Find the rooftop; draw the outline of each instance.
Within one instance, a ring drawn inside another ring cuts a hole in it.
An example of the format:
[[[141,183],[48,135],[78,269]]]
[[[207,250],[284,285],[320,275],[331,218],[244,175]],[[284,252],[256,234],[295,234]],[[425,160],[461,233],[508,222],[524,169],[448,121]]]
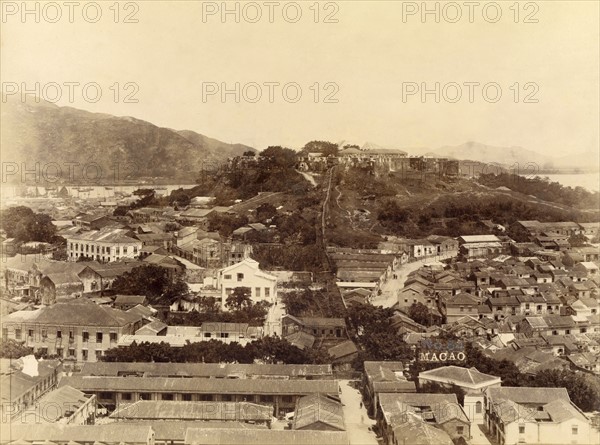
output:
[[[444,366],[419,373],[419,378],[433,378],[443,380],[457,384],[459,386],[472,386],[490,384],[500,383],[500,378],[492,375],[481,373],[475,367],[468,368],[453,366]]]
[[[122,405],[109,416],[114,419],[137,419],[182,420],[197,420],[244,421],[270,421],[272,417],[272,407],[265,405],[243,402],[206,402],[140,400],[130,404]]]

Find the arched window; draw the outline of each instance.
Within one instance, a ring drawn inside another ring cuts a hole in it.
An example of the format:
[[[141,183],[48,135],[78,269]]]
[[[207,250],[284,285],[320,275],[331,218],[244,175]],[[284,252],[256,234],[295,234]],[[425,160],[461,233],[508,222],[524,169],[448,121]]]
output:
[[[482,412],[482,403],[479,401],[477,401],[475,405],[476,414],[481,414]]]

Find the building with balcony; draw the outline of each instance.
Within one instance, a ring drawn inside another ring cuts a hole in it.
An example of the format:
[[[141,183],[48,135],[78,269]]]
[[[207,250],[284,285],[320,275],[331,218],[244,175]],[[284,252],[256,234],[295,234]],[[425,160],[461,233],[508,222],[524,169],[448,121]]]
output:
[[[125,312],[111,308],[97,305],[89,300],[79,299],[68,302],[59,303],[31,311],[18,311],[10,314],[2,319],[2,337],[15,340],[33,348],[34,352],[51,355],[80,362],[97,361],[107,349],[116,347],[121,336],[133,333],[143,325],[142,317],[132,312]]]
[[[84,232],[70,236],[66,239],[67,243],[67,256],[70,261],[76,261],[82,258],[103,262],[117,261],[126,258],[135,258],[139,256],[143,243],[139,240],[128,236],[129,230],[107,227],[100,230],[96,230]]]

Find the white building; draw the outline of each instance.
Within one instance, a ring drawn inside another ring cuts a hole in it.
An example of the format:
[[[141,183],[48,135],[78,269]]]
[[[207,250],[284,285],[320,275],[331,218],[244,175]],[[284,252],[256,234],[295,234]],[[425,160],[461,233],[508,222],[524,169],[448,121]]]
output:
[[[253,303],[263,300],[274,303],[276,299],[277,281],[276,277],[260,270],[258,262],[250,258],[246,258],[241,262],[219,270],[217,278],[217,288],[221,291],[222,306],[224,307],[228,295],[232,293],[236,287],[247,287],[251,289],[251,298]]]
[[[519,387],[490,387],[485,392],[485,415],[488,431],[500,445],[535,444],[553,445],[574,444],[588,445],[597,444],[598,434],[592,426],[590,421],[571,401],[565,388]]]
[[[70,261],[76,261],[81,257],[86,257],[92,260],[104,262],[116,261],[123,258],[135,258],[139,255],[142,245],[142,241],[126,236],[128,231],[124,229],[104,228],[105,229],[84,232],[80,234],[72,235],[67,238],[67,254]]]

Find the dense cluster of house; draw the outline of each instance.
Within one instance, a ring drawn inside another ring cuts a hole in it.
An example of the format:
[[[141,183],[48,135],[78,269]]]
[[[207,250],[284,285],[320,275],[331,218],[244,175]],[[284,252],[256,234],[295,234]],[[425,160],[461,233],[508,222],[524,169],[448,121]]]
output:
[[[351,444],[352,430],[348,421],[353,409],[342,404],[341,385],[330,365],[235,364],[109,363],[87,363],[74,373],[64,374],[59,361],[39,361],[29,356],[13,362],[2,361],[2,380],[16,389],[11,393],[2,395],[3,426],[0,438],[1,444],[20,443],[34,444],[49,440],[55,443],[85,443],[100,440],[104,443],[163,444],[209,444],[265,443]],[[476,368],[443,366],[419,373],[416,381],[407,381],[408,362],[384,362],[364,362],[363,380],[359,383],[364,404],[375,421],[375,426],[384,444],[451,445],[470,442],[479,426],[483,426],[496,443],[504,445],[521,443],[557,445],[566,443],[589,445],[597,443],[598,431],[588,416],[575,406],[564,388],[518,387],[503,386],[500,378],[479,372]],[[455,392],[431,393],[422,390],[432,383],[447,388],[460,389],[460,400]],[[42,409],[53,402],[54,410]],[[28,422],[37,424],[36,428],[27,427]]]
[[[243,323],[204,322],[196,326],[168,326],[157,310],[178,313],[200,310],[208,298],[227,310],[227,298],[242,287],[248,289],[251,303],[268,302],[275,308],[283,292],[316,285],[310,272],[262,270],[252,257],[254,241],[273,230],[263,223],[250,223],[233,231],[229,239],[209,230],[209,215],[247,213],[243,202],[230,207],[211,206],[209,200],[197,198],[184,210],[154,207],[134,209],[121,217],[110,217],[107,208],[70,214],[68,209],[59,209],[55,225],[66,242],[66,261],[56,261],[41,253],[2,257],[0,284],[2,292],[1,338],[13,340],[52,360],[36,360],[31,355],[11,362],[2,360],[2,429],[0,444],[16,443],[131,443],[135,444],[280,443],[350,444],[348,408],[342,404],[339,377],[349,370],[361,352],[350,336],[345,318],[303,317],[284,313],[278,319],[281,337],[301,350],[316,348],[326,351],[332,360],[329,365],[240,364],[102,363],[106,350],[146,342],[179,347],[208,340],[244,344],[273,333],[270,329]],[[387,238],[374,249],[327,248],[327,253],[344,306],[369,302],[392,289],[395,313],[391,323],[407,344],[414,346],[416,360],[424,341],[434,343],[447,334],[475,344],[491,357],[513,361],[522,373],[532,376],[545,369],[565,369],[600,376],[600,257],[597,245],[581,245],[581,239],[598,240],[598,223],[516,221],[510,232],[523,234],[524,242],[514,242],[503,227],[486,220],[490,233],[455,238],[433,235],[420,239]],[[439,365],[409,380],[409,362],[365,362],[360,387],[363,402],[383,443],[425,445],[470,443],[479,425],[499,444],[594,444],[598,434],[588,416],[573,404],[564,388],[503,387],[500,378],[469,368],[444,365],[451,353],[453,361],[464,359],[464,351],[423,352],[419,359]],[[321,171],[333,164],[415,173],[458,175],[458,163],[444,159],[411,158],[398,151],[363,150],[348,146],[332,158],[310,152],[300,160],[300,170]],[[118,295],[113,287],[116,279],[144,265],[154,265],[184,278],[191,290],[163,307],[150,307],[147,295]],[[460,401],[455,394],[422,392],[428,383],[464,391]],[[410,318],[416,302],[425,308],[425,316]],[[43,427],[26,428],[30,418]],[[59,406],[58,410],[46,412],[38,407]],[[427,258],[424,267],[414,267]]]

